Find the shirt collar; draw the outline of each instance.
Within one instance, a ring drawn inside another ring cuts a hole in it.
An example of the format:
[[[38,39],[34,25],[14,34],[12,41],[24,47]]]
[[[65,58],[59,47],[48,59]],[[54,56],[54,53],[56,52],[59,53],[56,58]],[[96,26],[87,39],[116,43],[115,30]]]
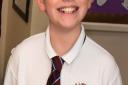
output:
[[[58,56],[57,55],[53,48],[52,47],[50,39],[49,26],[48,27],[46,31],[46,50],[47,54],[50,59],[54,57],[54,56]]]
[[[72,48],[64,55],[62,56],[63,60],[69,64],[77,57],[79,53],[82,46],[83,46],[83,42],[84,42],[86,36],[85,35],[84,27],[85,26],[81,25],[81,29],[82,27],[81,32],[76,42]],[[46,31],[46,50],[47,54],[50,59],[54,57],[55,56],[57,56],[57,54],[52,47],[50,40],[49,26]]]

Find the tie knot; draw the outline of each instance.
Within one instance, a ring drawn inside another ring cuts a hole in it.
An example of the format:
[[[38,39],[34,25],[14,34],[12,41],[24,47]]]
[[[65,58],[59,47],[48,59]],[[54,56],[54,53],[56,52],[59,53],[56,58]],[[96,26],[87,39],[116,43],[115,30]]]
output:
[[[63,64],[64,62],[64,61],[61,57],[57,56],[56,56],[52,58],[52,66],[53,70],[56,70],[60,72]]]

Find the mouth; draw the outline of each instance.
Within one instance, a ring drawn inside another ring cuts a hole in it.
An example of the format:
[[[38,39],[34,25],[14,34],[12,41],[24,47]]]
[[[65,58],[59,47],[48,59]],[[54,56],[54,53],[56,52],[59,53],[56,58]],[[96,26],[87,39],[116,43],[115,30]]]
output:
[[[79,9],[79,7],[77,6],[72,6],[68,7],[61,7],[57,9],[58,11],[65,14],[69,14],[76,13]]]

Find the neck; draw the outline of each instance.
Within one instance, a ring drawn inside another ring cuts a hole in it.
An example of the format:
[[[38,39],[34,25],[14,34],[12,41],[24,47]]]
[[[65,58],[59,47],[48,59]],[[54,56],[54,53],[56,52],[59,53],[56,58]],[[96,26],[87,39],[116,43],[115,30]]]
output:
[[[66,53],[72,48],[79,36],[81,31],[81,26],[77,26],[76,28],[67,29],[63,29],[57,30],[60,28],[54,28],[50,27],[50,36],[51,44],[53,48],[59,56],[62,56]]]

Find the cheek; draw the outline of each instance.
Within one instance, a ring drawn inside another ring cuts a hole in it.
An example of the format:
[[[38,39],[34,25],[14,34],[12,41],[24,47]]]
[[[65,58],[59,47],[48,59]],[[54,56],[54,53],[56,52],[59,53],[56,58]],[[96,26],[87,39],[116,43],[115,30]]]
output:
[[[50,12],[52,9],[52,5],[50,1],[48,0],[44,3],[47,3],[45,4],[46,10],[46,12]]]
[[[54,6],[59,3],[57,2],[59,1],[54,0],[46,0],[46,4],[48,4],[48,6]]]
[[[86,7],[84,8],[89,8],[90,4],[90,0],[79,0],[81,6]]]

